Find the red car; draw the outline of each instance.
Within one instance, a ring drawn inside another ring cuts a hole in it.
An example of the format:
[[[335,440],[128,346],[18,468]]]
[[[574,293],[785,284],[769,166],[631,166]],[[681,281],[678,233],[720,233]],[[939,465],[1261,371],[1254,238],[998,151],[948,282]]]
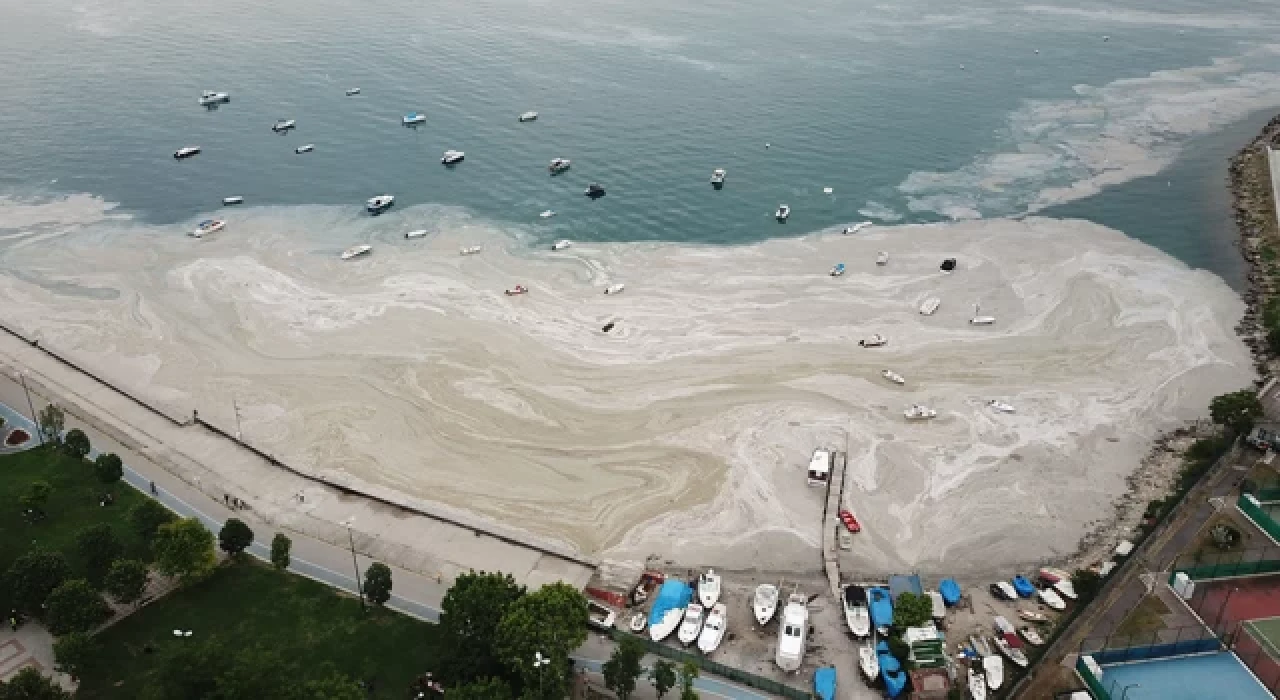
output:
[[[853,513],[846,509],[841,509],[838,514],[840,519],[846,527],[851,533],[857,533],[861,531],[861,525],[853,514]]]

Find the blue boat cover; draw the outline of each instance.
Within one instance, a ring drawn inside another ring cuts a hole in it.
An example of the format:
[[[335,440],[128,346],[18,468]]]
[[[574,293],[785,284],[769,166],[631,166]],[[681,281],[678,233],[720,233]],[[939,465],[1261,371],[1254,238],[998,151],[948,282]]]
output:
[[[877,655],[881,670],[881,675],[884,680],[890,698],[897,697],[902,691],[906,683],[906,676],[901,670],[901,664],[890,652],[886,641],[881,640],[876,647]]]
[[[895,698],[899,696],[905,687],[907,680],[906,676],[901,670],[893,671],[882,670],[882,676],[885,682],[887,694],[889,698]]]
[[[1012,585],[1019,596],[1024,598],[1031,597],[1036,590],[1029,580],[1021,575],[1017,575],[1012,580]]]
[[[958,603],[961,597],[961,590],[959,585],[955,580],[947,578],[941,581],[939,585],[939,592],[942,596],[946,605],[953,606]]]
[[[923,595],[923,590],[920,579],[918,575],[891,575],[888,582],[891,599],[895,601],[900,594],[904,592],[910,592],[916,595]]]
[[[651,608],[649,619],[650,626],[660,623],[667,612],[672,609],[687,607],[692,597],[692,589],[682,581],[674,579],[668,579],[662,586]]]
[[[872,587],[867,589],[869,613],[873,625],[878,628],[891,626],[893,622],[893,613],[892,604],[888,590],[882,587]]]
[[[834,700],[835,697],[837,673],[834,667],[829,666],[820,668],[815,672],[814,679],[814,685],[817,695],[824,700]]]

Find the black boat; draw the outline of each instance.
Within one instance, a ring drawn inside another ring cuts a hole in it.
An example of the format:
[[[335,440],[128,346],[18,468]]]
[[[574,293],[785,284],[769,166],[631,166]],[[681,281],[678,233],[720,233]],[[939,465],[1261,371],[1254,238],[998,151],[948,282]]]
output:
[[[584,192],[585,196],[595,199],[604,196],[606,193],[604,188],[598,184],[594,183],[591,183]]]

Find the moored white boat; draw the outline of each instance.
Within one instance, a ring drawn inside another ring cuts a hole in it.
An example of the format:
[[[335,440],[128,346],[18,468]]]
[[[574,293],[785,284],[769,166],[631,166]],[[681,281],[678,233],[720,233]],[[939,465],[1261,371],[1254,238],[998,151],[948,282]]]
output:
[[[279,119],[272,127],[273,132],[281,133],[296,128],[296,120],[292,119]]]
[[[973,325],[991,325],[996,322],[996,318],[993,316],[975,316],[970,319],[969,323]]]
[[[879,347],[883,346],[887,344],[887,338],[880,334],[874,334],[869,337],[859,340],[859,345],[866,348]]]
[[[571,167],[571,163],[570,159],[562,158],[555,158],[550,161],[548,168],[551,174],[557,174],[566,171]]]
[[[514,287],[504,290],[504,294],[508,296],[514,296],[526,294],[529,292],[528,288],[522,285],[515,285]]]
[[[726,171],[723,169],[715,169],[710,179],[710,183],[717,188],[723,185],[726,177]]]
[[[1033,622],[1040,623],[1048,622],[1048,616],[1040,612],[1031,610],[1019,609],[1018,614],[1022,619]]]
[[[199,238],[216,233],[224,229],[226,225],[225,221],[216,219],[202,221],[193,231],[189,232],[189,235],[196,238]]]
[[[440,163],[447,165],[453,165],[462,162],[465,158],[465,152],[451,149],[444,152]]]
[[[843,592],[843,606],[846,623],[851,633],[860,638],[866,637],[871,632],[871,625],[865,590],[862,586],[852,585],[846,585]]]
[[[174,152],[173,157],[176,159],[184,159],[192,157],[201,153],[201,148],[198,146],[189,146],[181,148]]]
[[[700,635],[705,619],[704,607],[698,603],[690,603],[686,608],[677,635],[678,640],[685,645],[692,644]]]
[[[354,87],[346,90],[346,96],[352,96],[357,95],[361,93],[361,89],[358,87]]]
[[[560,251],[568,249],[572,246],[572,242],[567,239],[563,239],[555,242],[550,248],[554,251]]]
[[[903,376],[889,369],[881,370],[881,376],[894,383],[900,385],[904,385],[906,380]]]
[[[1003,684],[1004,663],[1001,657],[993,654],[989,656],[985,656],[982,661],[985,674],[986,683],[988,688],[993,691],[998,690]]]
[[[937,410],[920,404],[913,404],[904,410],[904,415],[907,420],[927,420],[937,417]]]
[[[936,312],[940,305],[940,299],[936,297],[931,297],[924,300],[919,307],[919,313],[922,315],[931,315]]]
[[[987,404],[989,407],[998,412],[1005,413],[1013,413],[1017,410],[1013,406],[1005,402],[996,399],[992,399]]]
[[[716,650],[724,637],[727,625],[727,607],[725,603],[716,603],[709,614],[698,638],[698,648],[705,654],[710,654]]]
[[[889,261],[890,257],[888,252],[884,251],[879,251],[876,260],[876,264],[880,266],[885,266]]]
[[[775,217],[779,222],[784,222],[788,219],[791,212],[789,205],[785,204],[780,204],[775,213]]]
[[[778,644],[775,659],[776,664],[784,671],[789,672],[797,671],[801,666],[805,650],[808,625],[807,599],[802,595],[793,592],[789,597],[786,605],[783,610],[779,628]]]
[[[969,692],[973,700],[986,700],[987,694],[986,682],[983,673],[972,666],[968,670],[968,684]]]
[[[1070,579],[1068,578],[1062,578],[1053,583],[1053,588],[1064,597],[1071,600],[1076,600],[1078,596]]]
[[[1066,609],[1066,603],[1052,588],[1044,588],[1037,591],[1037,595],[1041,601],[1050,608],[1056,611],[1061,611]]]
[[[479,254],[482,250],[482,246],[475,245],[473,246],[468,246],[460,248],[460,255],[472,255]]]
[[[413,239],[420,238],[424,237],[428,235],[428,231],[423,229],[417,230],[412,230],[405,233],[404,235],[406,239]]]
[[[779,587],[771,584],[761,584],[756,587],[753,599],[753,612],[757,621],[761,625],[767,624],[773,617],[776,611],[779,594]]]
[[[395,199],[394,195],[385,194],[372,197],[366,201],[366,210],[370,213],[375,214],[380,213],[394,205]]]
[[[609,295],[615,295],[620,293],[625,290],[625,284],[621,283],[616,283],[608,286],[604,289],[604,294]]]
[[[545,210],[539,214],[540,218],[550,218],[556,215],[556,212],[553,210],[547,209],[549,210]]]
[[[402,123],[405,125],[414,125],[422,123],[426,121],[426,115],[418,112],[410,112],[402,117]]]
[[[999,637],[995,637],[994,642],[998,650],[1013,663],[1020,668],[1026,668],[1029,664],[1029,660],[1022,650],[1012,646],[1008,641]]]
[[[202,93],[199,102],[200,106],[207,106],[225,103],[230,101],[229,93],[224,92],[206,91]]]
[[[295,148],[295,153],[300,154],[307,153],[313,151],[315,147],[314,144],[304,144],[306,145],[299,146]]]
[[[859,666],[861,670],[868,682],[875,682],[880,672],[880,667],[874,644],[874,640],[862,644],[859,648]]]
[[[1041,636],[1038,631],[1031,627],[1027,626],[1018,628],[1018,634],[1029,644],[1033,646],[1041,646],[1044,644],[1044,640]]]
[[[244,196],[230,196],[228,197],[224,197],[222,201],[223,205],[226,206],[238,205],[244,202]]]
[[[522,122],[535,121],[538,117],[538,112],[534,111],[528,111],[523,113],[518,117],[518,121]]]
[[[838,263],[830,270],[829,275],[835,277],[841,276],[846,272],[846,267],[844,263]]]
[[[873,225],[873,222],[869,221],[863,221],[843,229],[842,233],[846,235],[854,234],[864,229]]]
[[[647,623],[646,618],[646,614],[643,612],[637,612],[631,616],[628,626],[630,630],[634,633],[642,632],[645,628]]]
[[[713,569],[709,569],[700,575],[697,586],[697,593],[700,603],[707,609],[711,609],[719,599],[721,591],[721,579],[720,575],[715,573]]]
[[[347,249],[340,256],[342,260],[348,260],[371,253],[372,246],[367,244],[360,244]]]

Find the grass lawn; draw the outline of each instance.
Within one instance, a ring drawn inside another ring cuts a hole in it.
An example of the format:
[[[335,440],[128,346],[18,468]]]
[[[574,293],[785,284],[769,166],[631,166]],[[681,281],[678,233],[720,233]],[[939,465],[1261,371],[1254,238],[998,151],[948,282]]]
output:
[[[0,490],[0,573],[7,571],[13,560],[35,547],[64,552],[76,575],[83,575],[84,567],[75,550],[75,536],[82,528],[99,523],[109,524],[125,548],[124,557],[151,561],[149,547],[128,527],[126,511],[146,497],[122,482],[104,486],[96,477],[90,463],[80,463],[48,447],[0,456],[0,477],[5,485]],[[27,522],[20,501],[31,483],[39,480],[47,481],[53,490],[44,509],[48,517],[36,523]],[[115,497],[114,504],[104,507],[99,505],[100,497],[108,491]],[[4,591],[0,591],[0,606],[7,610]]]
[[[286,658],[297,660],[301,669],[316,671],[326,663],[355,679],[375,678],[377,698],[404,698],[413,679],[431,668],[436,627],[391,611],[372,608],[364,615],[356,598],[339,595],[326,586],[300,576],[279,571],[250,559],[220,568],[209,579],[189,589],[176,591],[102,631],[97,637],[101,644],[100,661],[82,677],[77,699],[145,699],[155,677],[157,657],[168,646],[190,642],[172,635],[174,629],[192,629],[192,640],[217,639],[236,647],[255,644],[273,649]]]
[[[1129,614],[1114,632],[1113,637],[1133,637],[1135,642],[1144,639],[1149,641],[1155,632],[1165,628],[1163,616],[1170,612],[1167,606],[1156,595],[1147,595]]]

